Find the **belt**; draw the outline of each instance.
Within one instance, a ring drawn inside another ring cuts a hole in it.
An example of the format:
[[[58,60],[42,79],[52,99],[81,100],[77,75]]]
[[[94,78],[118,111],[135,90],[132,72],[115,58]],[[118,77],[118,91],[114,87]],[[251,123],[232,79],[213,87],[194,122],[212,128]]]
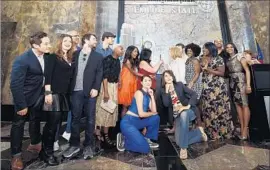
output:
[[[140,116],[130,111],[129,111],[125,114],[135,117],[139,117]]]

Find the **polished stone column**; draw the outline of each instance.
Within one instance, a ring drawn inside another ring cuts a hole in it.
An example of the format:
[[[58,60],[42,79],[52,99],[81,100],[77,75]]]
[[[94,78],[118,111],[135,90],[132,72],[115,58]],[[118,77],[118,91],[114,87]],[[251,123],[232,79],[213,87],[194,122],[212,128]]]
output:
[[[233,43],[235,43],[236,47],[237,47],[239,52],[241,52],[248,49],[255,52],[256,50],[254,35],[254,34],[250,20],[249,15],[249,13],[247,1],[226,1],[226,5],[227,9],[228,17],[231,33]]]
[[[96,4],[96,27],[95,27],[97,38],[98,36],[98,40],[101,40],[101,37],[103,33],[108,31],[113,33],[116,34],[117,34],[118,15],[118,10],[119,2],[117,1],[97,1]]]

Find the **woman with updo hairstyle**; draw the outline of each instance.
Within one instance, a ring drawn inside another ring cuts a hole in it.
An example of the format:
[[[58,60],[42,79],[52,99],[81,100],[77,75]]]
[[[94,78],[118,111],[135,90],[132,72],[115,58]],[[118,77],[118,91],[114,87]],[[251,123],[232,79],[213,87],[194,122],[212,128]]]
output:
[[[118,132],[117,139],[117,148],[120,152],[126,150],[145,154],[151,152],[150,148],[158,148],[159,146],[158,144],[151,141],[152,140],[158,140],[158,133],[160,118],[157,112],[156,103],[154,95],[153,89],[151,89],[152,84],[152,80],[150,76],[144,75],[141,79],[141,84],[142,88],[136,91],[130,107],[125,115],[120,122],[120,126],[122,134]],[[142,134],[140,130],[144,128],[148,129],[147,130],[145,135]]]

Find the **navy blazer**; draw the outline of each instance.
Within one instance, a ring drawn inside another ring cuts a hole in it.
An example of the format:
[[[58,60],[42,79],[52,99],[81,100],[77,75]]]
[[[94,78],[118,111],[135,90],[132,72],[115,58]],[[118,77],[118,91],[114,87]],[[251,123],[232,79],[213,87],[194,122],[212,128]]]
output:
[[[43,79],[43,72],[40,64],[36,56],[33,52],[31,48],[24,53],[16,58],[12,66],[10,88],[13,96],[13,100],[16,112],[30,106],[33,106],[39,97],[42,93]],[[44,60],[44,64],[45,66],[45,62]]]
[[[83,91],[85,95],[86,96],[90,96],[90,91],[91,89],[95,89],[99,91],[101,86],[101,83],[103,79],[103,63],[102,65],[103,58],[101,54],[96,52],[97,51],[92,50],[90,54],[84,71],[83,84]],[[78,61],[81,50],[77,50],[73,55],[73,63],[75,68],[75,72],[73,75],[73,76],[71,84],[71,92],[74,90],[76,82],[76,78],[78,73]]]
[[[174,88],[177,94],[178,99],[179,99],[182,104],[182,105],[186,106],[186,105],[190,104],[192,110],[195,112],[195,110],[197,102],[197,96],[196,92],[195,92],[187,87],[181,82],[177,82],[179,83],[174,84]],[[171,110],[173,107],[171,97],[169,93],[166,93],[165,88],[166,87],[162,87],[161,92],[163,105],[166,107],[169,107]]]

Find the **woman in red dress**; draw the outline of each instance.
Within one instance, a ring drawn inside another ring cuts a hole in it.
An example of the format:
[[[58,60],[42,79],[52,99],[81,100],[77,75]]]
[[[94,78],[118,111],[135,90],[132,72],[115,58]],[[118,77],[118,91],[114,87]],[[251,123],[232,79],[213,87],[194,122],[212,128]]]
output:
[[[147,75],[151,77],[152,79],[152,84],[151,88],[155,90],[156,88],[156,81],[155,76],[158,71],[160,67],[163,63],[163,62],[161,59],[155,66],[151,66],[150,61],[151,63],[151,59],[152,51],[149,49],[146,48],[141,51],[139,67],[138,73],[142,74],[143,75]],[[137,88],[139,89],[143,88],[141,86],[141,80],[137,80]]]

